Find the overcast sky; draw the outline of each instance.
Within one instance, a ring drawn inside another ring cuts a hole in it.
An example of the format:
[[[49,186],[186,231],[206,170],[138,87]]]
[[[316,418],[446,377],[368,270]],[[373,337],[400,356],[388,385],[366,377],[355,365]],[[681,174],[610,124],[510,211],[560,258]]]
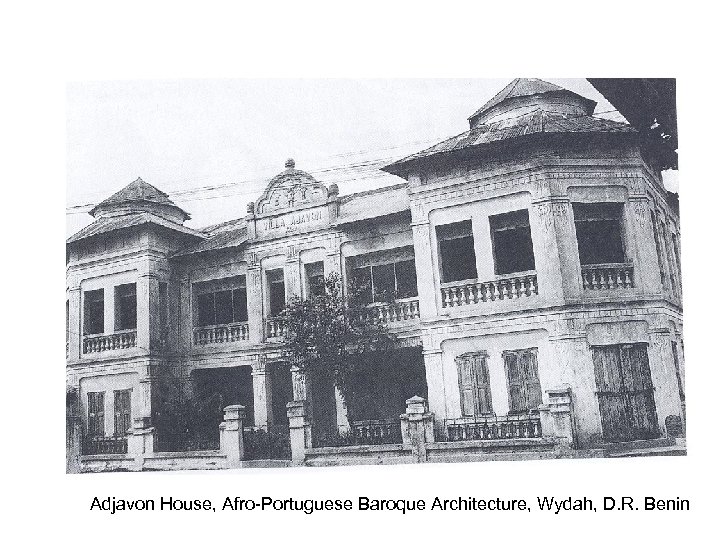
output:
[[[72,83],[67,88],[67,232],[68,236],[92,221],[86,205],[97,203],[139,177],[169,194],[174,201],[193,216],[186,224],[196,228],[244,216],[247,202],[257,199],[269,179],[283,169],[286,158],[294,157],[298,168],[310,172],[324,184],[338,183],[341,195],[399,182],[398,178],[378,171],[384,163],[422,149],[468,129],[467,118],[506,85],[511,79],[243,79],[235,80],[199,80]],[[596,114],[615,109],[584,79],[544,79],[597,101]],[[676,174],[665,180],[670,189],[677,190]],[[625,121],[616,111],[599,116],[610,119]]]

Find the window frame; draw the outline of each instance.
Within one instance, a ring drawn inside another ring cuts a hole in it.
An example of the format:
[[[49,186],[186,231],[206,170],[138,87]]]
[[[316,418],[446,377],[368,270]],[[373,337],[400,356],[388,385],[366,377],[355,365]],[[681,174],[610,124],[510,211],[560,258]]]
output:
[[[467,219],[445,224],[440,224],[435,226],[435,234],[436,240],[440,282],[442,284],[453,283],[465,281],[477,280],[478,276],[477,261],[477,257],[472,219]],[[473,264],[467,266],[471,273],[466,277],[462,277],[459,279],[447,279],[445,269],[446,258],[443,254],[443,247],[446,242],[451,242],[459,240],[468,240],[472,253]],[[451,227],[461,227],[467,223],[468,232],[464,234],[460,231],[455,233],[451,232]]]
[[[532,411],[536,411],[543,402],[542,397],[542,385],[539,377],[538,356],[538,347],[525,348],[527,349],[503,350],[502,357],[505,371],[508,396],[508,411],[509,415],[528,413]],[[517,380],[512,378],[509,362],[512,358],[516,361]],[[513,403],[513,386],[520,389],[520,402]],[[527,370],[520,365],[521,361],[528,358]],[[522,376],[527,374],[531,376],[525,380]],[[538,403],[532,403],[533,396]]]
[[[494,270],[496,276],[505,276],[532,272],[536,271],[536,264],[534,252],[534,244],[532,236],[532,228],[530,222],[529,209],[520,209],[512,211],[488,216],[488,220],[492,250]],[[496,233],[511,230],[515,231],[521,229],[527,229],[527,233],[530,244],[530,252],[531,268],[516,269],[506,272],[501,272],[498,266],[498,242],[496,238]],[[508,220],[522,216],[518,221],[526,220],[527,225],[522,224],[501,226],[493,224],[493,221]]]
[[[573,202],[571,206],[573,210],[573,226],[575,230],[575,237],[578,248],[578,257],[581,266],[593,266],[607,264],[624,264],[629,262],[627,250],[628,246],[625,218],[625,202],[610,202],[600,201],[598,202]],[[620,243],[621,261],[583,262],[583,251],[578,233],[578,223],[603,222],[610,222],[612,221],[617,222]],[[606,218],[601,215],[597,217],[590,215],[577,215],[583,211],[589,213],[596,212],[594,213],[601,214],[605,212],[616,215],[616,217]]]
[[[114,332],[120,332],[137,330],[137,286],[136,282],[131,282],[119,284],[114,286],[113,291],[115,304],[114,307]],[[130,297],[134,297],[134,305],[131,311],[132,315],[127,321],[122,320],[129,314],[123,311],[128,307],[123,303]],[[123,324],[129,321],[134,318],[134,324]],[[132,290],[132,293],[124,292],[125,289]]]
[[[364,304],[368,306],[385,304],[392,301],[399,300],[406,300],[413,299],[418,297],[417,282],[417,274],[414,258],[403,258],[401,259],[383,262],[369,262],[352,267],[350,274],[351,279],[354,278],[354,273],[360,270],[364,270],[369,269],[370,281],[370,288],[371,302]],[[411,296],[399,296],[397,266],[400,263],[411,263],[415,272],[415,295]],[[378,268],[392,265],[393,281],[393,290],[391,294],[391,298],[387,300],[379,297],[380,293],[376,292],[375,281],[375,273],[374,268]]]
[[[247,323],[249,318],[247,287],[246,285],[245,276],[241,275],[230,278],[218,279],[194,283],[193,286],[193,300],[195,304],[193,311],[194,328],[202,328]],[[224,323],[218,323],[216,295],[231,292],[231,321]],[[203,324],[204,320],[201,312],[202,308],[203,298],[211,297],[210,310],[212,314],[212,324]],[[244,295],[245,302],[243,303],[237,300],[239,295]],[[244,315],[244,320],[240,320],[238,312]],[[238,311],[238,305],[244,308]]]
[[[95,289],[84,291],[83,296],[83,336],[96,335],[101,335],[105,333],[105,291],[103,287],[98,289]],[[90,303],[102,306],[101,307],[98,312],[99,318],[96,325],[100,328],[99,332],[88,332],[89,312],[88,307]],[[89,296],[95,294],[98,296],[99,300],[88,300]]]
[[[458,387],[460,395],[461,416],[466,417],[477,417],[490,416],[494,414],[490,375],[488,364],[489,354],[485,350],[459,354],[455,359],[458,377]],[[468,411],[467,403],[465,397],[466,392],[470,392],[472,403],[472,411]]]
[[[100,391],[98,392],[87,392],[87,433],[89,437],[105,437],[105,391]]]

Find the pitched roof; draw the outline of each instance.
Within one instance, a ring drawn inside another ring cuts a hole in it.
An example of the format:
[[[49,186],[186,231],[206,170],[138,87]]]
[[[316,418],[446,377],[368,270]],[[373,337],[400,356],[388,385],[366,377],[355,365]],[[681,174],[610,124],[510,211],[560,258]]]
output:
[[[565,117],[561,114],[537,110],[522,116],[508,119],[489,124],[479,124],[475,127],[459,135],[450,138],[427,149],[404,158],[381,169],[394,174],[401,172],[404,164],[429,156],[447,153],[512,139],[543,133],[636,133],[635,129],[624,123],[588,116]]]
[[[245,224],[245,218],[239,219],[205,228],[203,231],[207,237],[196,244],[176,252],[171,256],[176,257],[201,253],[209,251],[242,246],[247,241],[247,230]]]
[[[143,213],[134,213],[121,216],[99,218],[67,239],[68,244],[94,236],[118,230],[145,224],[151,223],[179,232],[201,238],[205,237],[202,233],[158,216],[145,212]]]
[[[353,194],[342,198],[336,223],[340,225],[367,220],[400,213],[410,210],[409,198],[407,194],[407,186],[404,182],[375,190]]]
[[[476,117],[502,102],[514,98],[534,95],[552,92],[569,92],[568,90],[556,85],[540,79],[530,78],[517,78],[512,81],[468,118],[471,122]]]
[[[170,199],[168,195],[140,178],[139,178],[109,197],[94,207],[89,213],[94,217],[97,210],[99,209],[136,202],[147,202],[169,206],[176,208],[184,214],[186,219],[189,219],[189,215],[181,209]]]

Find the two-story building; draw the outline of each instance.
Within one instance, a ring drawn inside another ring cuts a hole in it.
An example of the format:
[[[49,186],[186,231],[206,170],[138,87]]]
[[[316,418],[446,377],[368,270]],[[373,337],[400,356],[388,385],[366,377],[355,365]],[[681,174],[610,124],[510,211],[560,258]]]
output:
[[[342,196],[336,184],[325,186],[287,160],[285,167],[237,220],[198,230],[184,225],[190,217],[162,192],[139,179],[93,208],[94,222],[67,240],[67,383],[82,425],[86,454],[126,452],[128,432],[155,432],[157,449],[171,439],[166,423],[181,402],[220,395],[221,405],[244,404],[247,424],[259,430],[283,429],[288,424],[287,403],[306,398],[302,376],[282,358],[284,328],[280,314],[288,300],[322,291],[322,278],[333,272],[364,284],[363,304],[399,338],[399,348],[378,359],[376,372],[368,375],[368,400],[349,416],[365,427],[398,420],[411,396],[425,397],[439,440],[452,440],[453,429],[462,426],[462,437],[473,438],[472,426],[487,425],[491,418],[532,417],[547,402],[547,391],[563,387],[571,395],[573,431],[577,448],[665,436],[684,416],[684,394],[679,219],[669,202],[659,170],[630,125],[593,117],[596,102],[542,80],[517,78],[469,118],[469,130],[382,169],[404,180],[399,185]],[[343,398],[329,383],[313,383],[313,420],[319,429],[352,430]]]

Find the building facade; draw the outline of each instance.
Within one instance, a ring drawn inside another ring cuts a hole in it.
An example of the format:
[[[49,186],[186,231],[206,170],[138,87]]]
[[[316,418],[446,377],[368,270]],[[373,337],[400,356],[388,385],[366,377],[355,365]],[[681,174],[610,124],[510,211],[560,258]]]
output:
[[[596,102],[535,78],[517,79],[470,117],[469,131],[383,168],[404,182],[385,188],[342,196],[335,184],[325,186],[290,161],[239,219],[197,231],[185,225],[189,216],[163,193],[139,179],[93,208],[94,222],[67,240],[67,398],[80,422],[84,454],[127,452],[128,433],[159,451],[172,442],[170,421],[181,403],[220,396],[220,406],[244,405],[247,425],[258,431],[282,430],[288,423],[288,404],[308,399],[303,376],[283,359],[283,306],[292,297],[306,297],[322,286],[322,278],[336,271],[346,286],[352,279],[363,283],[365,309],[398,336],[399,349],[380,359],[368,385],[366,404],[349,415],[340,393],[329,384],[313,384],[313,424],[341,432],[400,418],[410,397],[424,397],[438,435],[459,426],[488,425],[488,418],[532,417],[547,404],[549,393],[562,389],[571,397],[574,447],[593,448],[611,442],[656,439],[684,427],[684,397],[679,216],[668,200],[659,169],[629,125],[592,117]]]

